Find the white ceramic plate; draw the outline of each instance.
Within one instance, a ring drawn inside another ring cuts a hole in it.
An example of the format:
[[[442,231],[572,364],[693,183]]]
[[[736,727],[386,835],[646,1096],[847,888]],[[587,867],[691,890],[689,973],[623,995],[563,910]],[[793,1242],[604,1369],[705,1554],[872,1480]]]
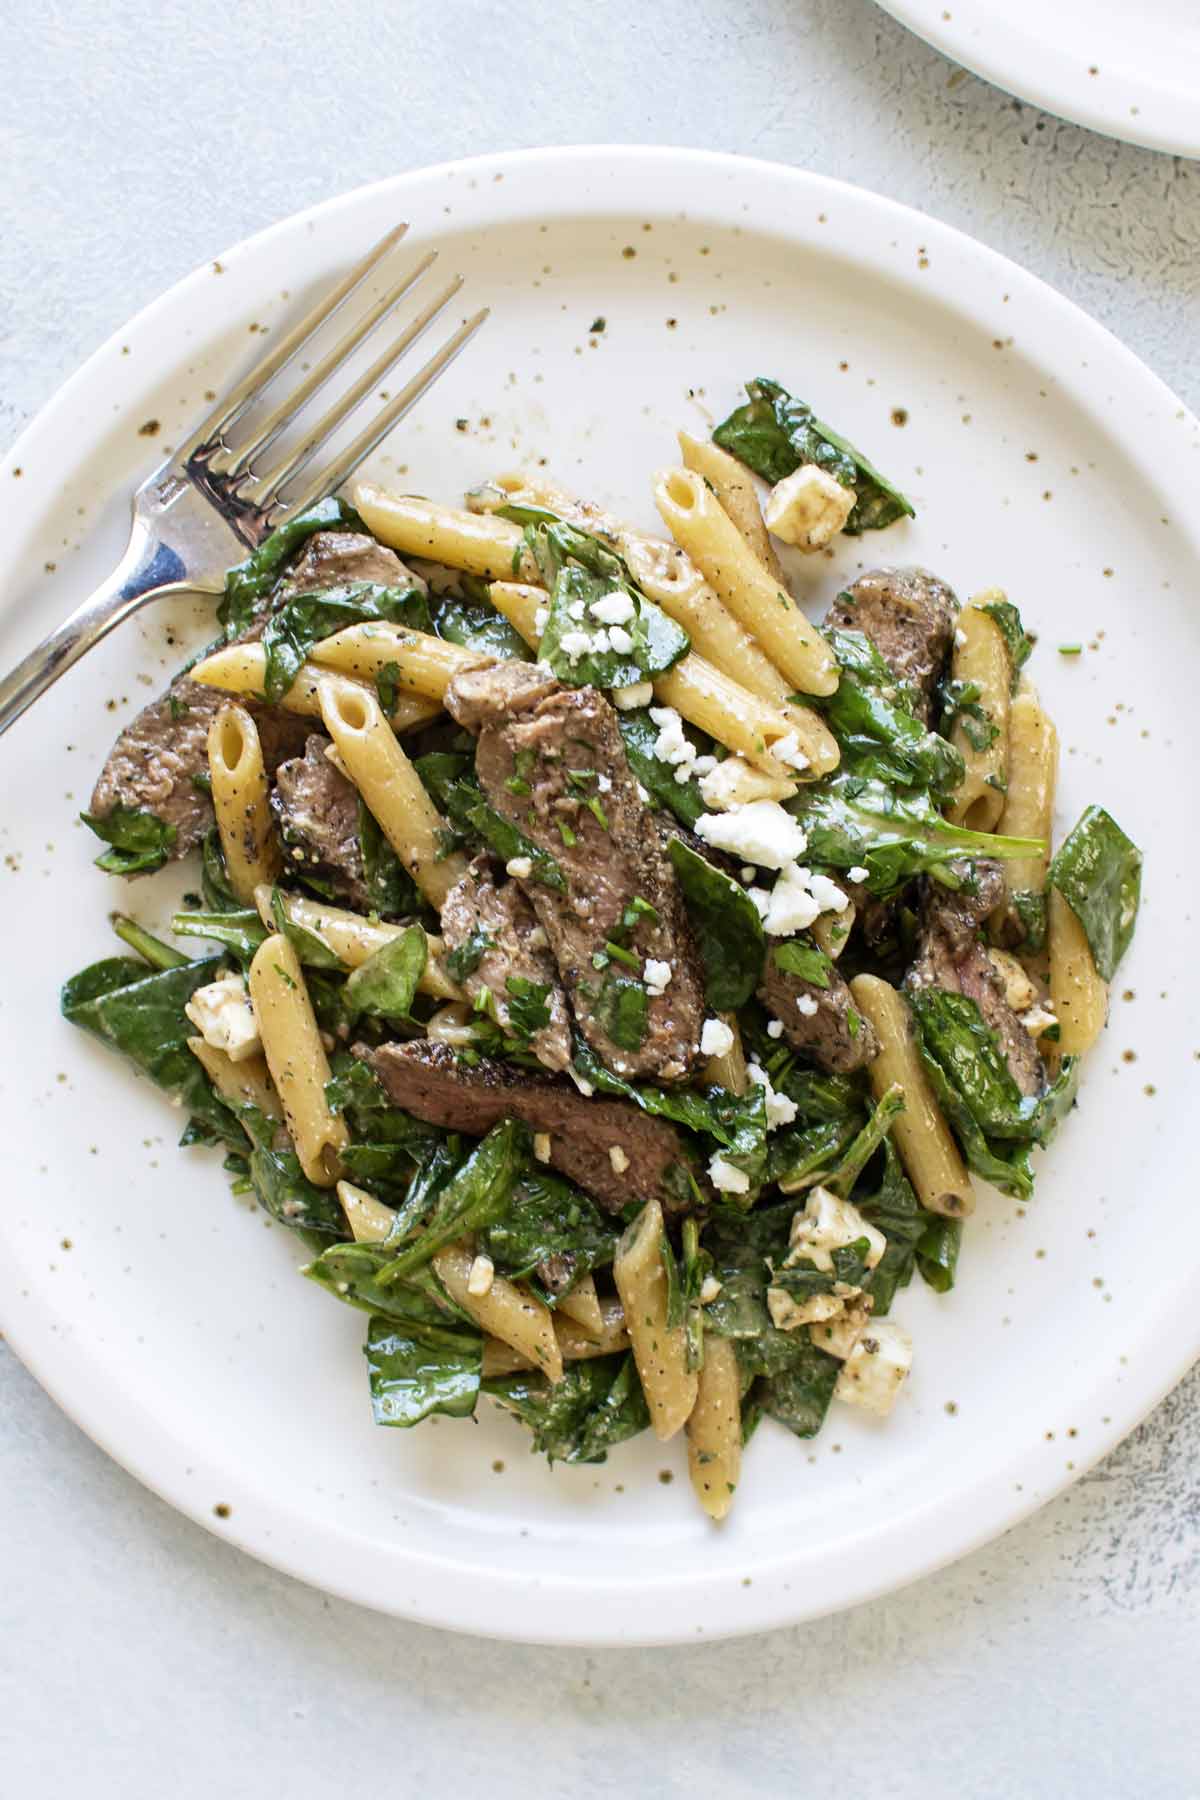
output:
[[[879,1428],[839,1407],[813,1445],[765,1425],[749,1451],[735,1517],[716,1531],[691,1502],[680,1446],[638,1441],[596,1469],[547,1468],[516,1424],[484,1405],[477,1424],[443,1422],[406,1434],[371,1426],[360,1349],[364,1320],[296,1276],[296,1245],[232,1197],[213,1153],[175,1150],[179,1117],[56,1013],[60,978],[112,948],[104,917],[116,905],[161,918],[165,879],[129,888],[92,870],[95,841],[73,822],[114,731],[212,627],[205,608],[146,614],[62,682],[4,741],[2,1071],[8,1174],[0,1224],[0,1320],[10,1341],[65,1408],[111,1454],[190,1516],[282,1568],[370,1606],[495,1636],[590,1643],[694,1639],[782,1624],[875,1596],[984,1542],[1057,1492],[1136,1424],[1200,1352],[1191,1111],[1200,1075],[1196,961],[1184,929],[1197,876],[1190,783],[1200,760],[1200,625],[1194,604],[1200,429],[1167,390],[1101,328],[1037,281],[969,239],[881,198],[781,167],[690,152],[569,149],[504,156],[402,176],[280,224],[183,281],[108,343],[35,421],[2,468],[0,659],[9,662],[116,560],[133,480],[259,346],[250,326],[275,326],[400,216],[468,277],[470,303],[491,302],[494,319],[434,397],[395,434],[375,472],[446,497],[515,460],[545,456],[563,480],[652,523],[648,476],[672,456],[674,429],[726,411],[747,375],[776,373],[860,444],[915,497],[920,520],[815,561],[807,579],[822,606],[865,559],[928,562],[965,594],[986,583],[1006,586],[1043,637],[1034,670],[1063,733],[1062,820],[1101,798],[1146,847],[1143,927],[1119,979],[1111,1024],[1029,1209],[987,1196],[967,1230],[958,1288],[941,1301],[915,1283],[895,1309],[917,1340],[916,1372],[892,1420]],[[1090,646],[1073,661],[1055,653],[1068,640]]]
[[[1151,149],[1200,158],[1200,14],[1192,0],[1144,0],[1135,9],[1122,0],[953,0],[878,0],[887,11],[942,52],[984,78],[1043,109],[1091,129]]]

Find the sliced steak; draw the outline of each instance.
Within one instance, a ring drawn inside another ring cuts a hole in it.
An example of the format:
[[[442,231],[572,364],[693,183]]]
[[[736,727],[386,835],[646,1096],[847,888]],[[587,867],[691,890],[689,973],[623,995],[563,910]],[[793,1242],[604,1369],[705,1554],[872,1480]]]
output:
[[[283,839],[285,861],[300,873],[316,877],[328,885],[333,895],[357,910],[370,910],[371,898],[365,881],[359,831],[359,799],[354,785],[331,763],[325,752],[330,740],[316,733],[307,738],[304,754],[278,766],[270,802]]]
[[[475,967],[460,983],[471,1000],[486,989],[491,994],[497,1021],[504,1029],[511,1028],[509,980],[548,986],[549,1024],[531,1036],[530,1045],[539,1062],[558,1073],[566,1069],[572,1054],[569,1014],[545,933],[520,887],[513,881],[498,887],[493,880],[488,859],[480,857],[448,895],[441,911],[442,934],[449,951],[462,950],[473,942],[486,944]]]
[[[704,1016],[703,977],[680,890],[628,765],[615,711],[594,687],[563,688],[527,665],[507,664],[455,678],[447,690],[446,707],[459,722],[479,731],[476,772],[492,806],[556,861],[567,884],[563,893],[534,879],[522,883],[548,939],[580,1030],[605,1065],[623,1077],[678,1081],[697,1067],[699,1036]],[[650,962],[666,965],[670,977],[663,992],[641,985],[640,974]],[[629,982],[645,999],[645,1032],[638,1042],[639,994]],[[634,1015],[633,1030],[619,1008],[621,992]]]
[[[952,589],[929,572],[919,568],[871,570],[836,598],[824,622],[827,627],[859,631],[871,641],[898,680],[911,691],[917,716],[928,726],[931,722],[936,688],[951,650],[959,605]]]
[[[169,853],[174,861],[198,846],[214,822],[211,799],[193,778],[208,773],[207,734],[214,717],[231,696],[183,677],[178,678],[164,694],[144,708],[118,737],[99,776],[91,798],[91,813],[104,818],[118,806],[149,811],[174,828],[177,835]],[[256,720],[268,772],[301,750],[309,723],[295,714],[249,702],[248,709]]]
[[[917,956],[904,982],[907,988],[933,988],[960,993],[976,1001],[983,1019],[997,1038],[1015,1082],[1024,1096],[1035,1096],[1043,1090],[1044,1070],[1034,1040],[1006,999],[1004,981],[978,934],[982,922],[1004,897],[1004,878],[1000,865],[992,861],[955,862],[950,867],[969,884],[953,891],[930,879],[925,880],[921,911],[922,924]]]
[[[368,582],[390,587],[413,587],[425,593],[428,585],[393,552],[365,533],[338,531],[324,531],[313,534],[276,587],[271,599],[272,608],[299,594],[316,592],[357,582]]]
[[[550,1136],[550,1165],[588,1192],[611,1214],[631,1203],[656,1199],[676,1211],[679,1205],[663,1184],[670,1167],[685,1160],[683,1142],[673,1125],[644,1114],[631,1101],[584,1097],[568,1079],[530,1072],[510,1064],[484,1059],[470,1067],[460,1062],[448,1046],[421,1039],[410,1043],[388,1043],[371,1052],[358,1045],[355,1052],[370,1063],[394,1103],[405,1111],[432,1124],[480,1137],[505,1118],[520,1118],[532,1131]]]
[[[780,969],[772,952],[767,958],[758,997],[762,1003],[783,1025],[784,1036],[790,1046],[827,1072],[847,1073],[863,1067],[873,1059],[879,1048],[873,1026],[855,1009],[848,985],[834,967],[829,970],[829,986],[824,988]]]

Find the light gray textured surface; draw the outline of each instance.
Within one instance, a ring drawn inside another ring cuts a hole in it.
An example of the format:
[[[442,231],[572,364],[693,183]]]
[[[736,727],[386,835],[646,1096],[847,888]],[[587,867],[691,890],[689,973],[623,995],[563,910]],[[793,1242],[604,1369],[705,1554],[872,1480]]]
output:
[[[811,1781],[898,1796],[1194,1795],[1200,1786],[1193,1676],[1200,1591],[1200,1377],[1193,1374],[1135,1437],[1075,1489],[995,1546],[895,1597],[793,1632],[703,1649],[590,1655],[474,1643],[390,1621],[328,1599],[255,1564],[175,1515],[105,1459],[0,1349],[0,1795],[40,1800],[86,1788],[92,1796],[249,1796],[282,1781],[293,1800],[369,1786],[407,1794],[448,1777],[461,1792],[663,1793],[777,1794]],[[20,10],[9,0],[4,24],[6,105],[0,123],[5,212],[0,237],[0,440],[5,444],[91,349],[164,286],[235,239],[305,204],[402,168],[504,146],[593,141],[679,142],[770,157],[832,173],[924,208],[1018,259],[1099,316],[1195,407],[1200,405],[1200,167],[1124,147],[1039,115],[954,69],[863,0],[659,0],[655,6],[444,0],[441,6],[265,2],[236,16],[209,3],[75,0]]]

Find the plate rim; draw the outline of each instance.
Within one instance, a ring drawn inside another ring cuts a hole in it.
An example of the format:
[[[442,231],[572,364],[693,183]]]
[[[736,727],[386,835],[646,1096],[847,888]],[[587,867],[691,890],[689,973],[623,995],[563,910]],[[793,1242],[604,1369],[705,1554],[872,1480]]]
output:
[[[886,1524],[854,1563],[844,1556],[836,1592],[794,1594],[782,1578],[791,1566],[785,1556],[752,1568],[756,1580],[747,1593],[739,1573],[669,1575],[660,1583],[600,1583],[592,1577],[514,1575],[498,1565],[482,1578],[477,1568],[395,1545],[390,1555],[327,1522],[315,1522],[278,1491],[265,1495],[235,1471],[207,1458],[215,1485],[196,1479],[207,1461],[127,1393],[115,1409],[79,1382],[71,1332],[57,1329],[52,1313],[18,1305],[17,1284],[0,1260],[0,1290],[8,1344],[64,1413],[137,1480],[197,1524],[281,1571],[347,1600],[425,1624],[509,1641],[594,1647],[709,1641],[792,1625],[861,1604],[915,1581],[985,1545],[1065,1490],[1134,1430],[1200,1357],[1200,1318],[1181,1292],[1176,1316],[1146,1321],[1128,1337],[1129,1363],[1142,1377],[1107,1396],[1110,1423],[1070,1469],[1047,1475],[1032,1445],[1003,1467],[978,1477],[970,1504],[946,1518],[932,1504],[905,1516],[905,1530],[923,1546],[895,1567],[896,1527]],[[600,144],[504,151],[425,166],[357,187],[274,222],[217,255],[224,260],[383,194],[480,172],[546,170],[550,179],[570,165],[601,161],[673,171],[691,185],[697,212],[708,203],[700,176],[720,172],[748,183],[782,183],[798,192],[875,208],[994,274],[1087,337],[1093,369],[1099,352],[1140,394],[1200,434],[1200,424],[1170,387],[1105,327],[1045,281],[967,233],[870,189],[781,163],[686,147]],[[128,335],[146,330],[209,274],[208,258],[118,327],[50,397],[0,461],[0,476],[22,463],[61,410]],[[229,1523],[217,1522],[198,1494],[225,1492],[232,1508]],[[408,1580],[381,1594],[387,1565],[403,1569]],[[1126,453],[1135,465],[1149,472],[1150,458],[1140,441]],[[656,1596],[663,1607],[653,1626],[646,1623]],[[1024,1496],[1014,1505],[1014,1483],[1023,1477]]]
[[[881,9],[944,56],[995,87],[1065,121],[1135,147],[1200,160],[1200,108],[1172,90],[1140,79],[1133,82],[1120,101],[1106,99],[1105,83],[1088,76],[1082,55],[1077,67],[1066,46],[1035,39],[1012,22],[990,15],[984,43],[990,53],[983,54],[956,7],[952,15],[938,0],[876,0]],[[1134,114],[1128,111],[1130,101],[1137,105]],[[1095,101],[1090,99],[1094,79]]]

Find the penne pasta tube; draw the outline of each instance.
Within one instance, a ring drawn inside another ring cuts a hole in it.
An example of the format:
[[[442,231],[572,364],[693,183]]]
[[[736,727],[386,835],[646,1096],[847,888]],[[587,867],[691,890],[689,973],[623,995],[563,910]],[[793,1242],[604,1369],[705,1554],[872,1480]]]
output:
[[[954,824],[979,832],[994,832],[1005,809],[1008,774],[1011,663],[1004,637],[994,619],[974,602],[959,612],[951,670],[955,682],[977,690],[978,698],[972,703],[984,716],[960,711],[951,729],[951,740],[963,757],[965,775],[946,808],[946,816]]]
[[[260,642],[231,645],[208,656],[189,671],[189,678],[202,684],[232,693],[260,699],[264,691],[266,674],[266,653]],[[285,710],[320,719],[319,683],[323,670],[306,661],[281,703]],[[441,710],[439,702],[413,694],[399,696],[390,720],[394,731],[403,731],[436,718]]]
[[[322,676],[319,686],[322,717],[355,786],[425,898],[437,910],[466,871],[466,859],[458,852],[442,854],[446,828],[407,756],[399,745],[374,694],[339,675]]]
[[[896,1083],[903,1091],[905,1107],[892,1124],[892,1135],[907,1174],[921,1202],[928,1210],[950,1217],[962,1217],[974,1211],[974,1193],[966,1166],[936,1100],[915,1045],[911,1016],[903,997],[885,981],[872,975],[859,975],[849,984],[855,1004],[876,1030],[880,1048],[867,1073],[876,1102]]]
[[[545,590],[526,584],[510,582],[492,582],[489,586],[489,597],[492,602],[530,647],[536,649],[540,638],[536,623],[537,611],[547,604]]]
[[[592,1338],[602,1335],[604,1331],[604,1320],[593,1277],[589,1271],[570,1290],[559,1298],[555,1311],[556,1317],[565,1316],[580,1325]]]
[[[1051,1009],[1059,1021],[1059,1037],[1055,1047],[1062,1056],[1082,1054],[1092,1046],[1104,1028],[1107,1015],[1107,987],[1096,969],[1086,935],[1074,911],[1058,889],[1051,886],[1048,897],[1049,986]]]
[[[793,689],[822,696],[834,692],[839,678],[832,651],[781,584],[774,582],[754,556],[731,520],[699,475],[687,469],[664,470],[655,483],[656,505],[672,534],[716,591],[719,597],[754,637]]]
[[[521,526],[486,513],[467,512],[418,497],[392,494],[370,483],[360,483],[354,492],[354,503],[369,530],[380,541],[403,554],[426,558],[489,580],[516,579],[537,582],[539,578],[536,564],[526,547]]]
[[[496,658],[421,632],[386,622],[372,622],[350,626],[312,646],[311,661],[374,685],[380,673],[389,666],[395,667],[397,686],[411,693],[441,702],[448,682],[458,672],[492,665]]]
[[[272,881],[279,872],[281,857],[269,804],[269,786],[257,726],[244,707],[232,701],[221,706],[208,731],[207,748],[214,811],[230,887],[244,904],[251,904],[256,883]]]
[[[810,928],[817,945],[832,961],[836,961],[844,948],[853,927],[857,910],[852,901],[846,908],[839,912],[827,912],[819,915]]]
[[[329,1065],[305,983],[302,967],[291,943],[280,933],[266,938],[250,965],[248,985],[267,1065],[282,1104],[287,1125],[306,1177],[318,1186],[332,1186],[336,1178],[338,1154],[349,1138],[345,1122],[330,1110],[324,1091],[330,1077]]]
[[[606,1300],[602,1305],[603,1328],[600,1336],[592,1337],[573,1320],[562,1316],[558,1310],[553,1315],[554,1330],[565,1361],[584,1360],[613,1353],[630,1347],[619,1300]],[[506,1374],[533,1367],[532,1363],[516,1349],[494,1337],[485,1337],[482,1362],[483,1377]]]
[[[724,1519],[731,1507],[740,1476],[742,1445],[740,1370],[733,1341],[705,1333],[704,1360],[699,1375],[697,1398],[686,1426],[689,1472],[693,1489],[706,1513],[714,1520]]]
[[[225,1052],[207,1044],[201,1036],[187,1039],[188,1048],[202,1065],[219,1094],[234,1106],[252,1105],[270,1119],[283,1123],[283,1110],[277,1093],[271,1084],[270,1075],[265,1059],[260,1056],[251,1056],[235,1062]]]
[[[494,1274],[485,1293],[472,1293],[470,1283],[475,1258],[473,1251],[461,1242],[435,1253],[432,1260],[437,1276],[452,1299],[475,1319],[483,1330],[520,1353],[532,1367],[544,1373],[552,1383],[559,1381],[563,1373],[563,1360],[550,1311],[524,1287]]]
[[[679,1431],[692,1411],[698,1388],[697,1372],[688,1369],[684,1326],[667,1327],[667,1276],[661,1253],[664,1232],[661,1205],[651,1199],[620,1239],[612,1271],[622,1305],[639,1375],[656,1435],[664,1442]]]
[[[1028,900],[1038,904],[1044,894],[1048,867],[1059,751],[1056,729],[1033,690],[1025,689],[1012,700],[1009,718],[1009,751],[1008,790],[998,829],[1005,835],[1041,840],[1044,849],[1036,856],[1004,862],[1003,866],[1007,898],[995,917],[1010,941],[1020,941],[1030,935],[1021,910],[1028,910]]]
[[[701,440],[682,430],[677,435],[683,464],[708,482],[754,555],[762,564],[773,581],[782,584],[785,577],[764,522],[757,492],[749,471],[734,457],[711,440]]]
[[[383,1243],[388,1237],[397,1217],[395,1211],[369,1192],[344,1179],[336,1183],[337,1194],[355,1243]]]
[[[281,897],[287,918],[317,934],[348,968],[355,969],[408,928],[404,925],[372,920],[348,910],[340,909],[299,894],[286,893]],[[460,988],[446,972],[443,960],[445,953],[444,940],[427,932],[427,965],[418,984],[418,991],[438,999],[454,1000],[462,997]],[[253,901],[265,925],[273,929],[272,888],[264,884],[255,889]]]

